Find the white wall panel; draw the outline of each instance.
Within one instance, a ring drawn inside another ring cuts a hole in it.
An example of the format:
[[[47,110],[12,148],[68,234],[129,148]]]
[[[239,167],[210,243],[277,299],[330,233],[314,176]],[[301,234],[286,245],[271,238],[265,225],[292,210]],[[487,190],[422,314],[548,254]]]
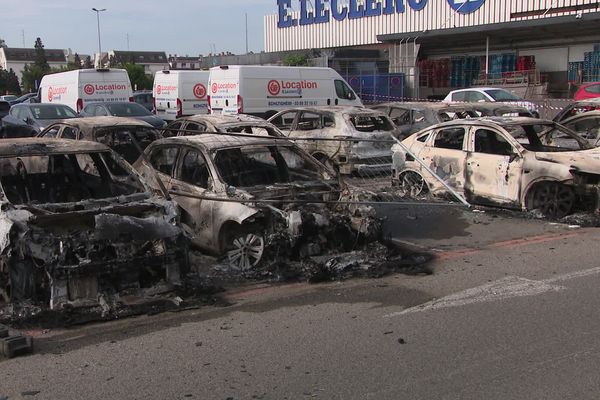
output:
[[[557,8],[579,5],[595,4],[598,0],[487,0],[479,10],[465,15],[455,12],[449,5],[447,0],[429,0],[427,6],[422,11],[414,11],[406,3],[406,11],[401,14],[386,15],[350,20],[337,21],[331,17],[331,21],[327,23],[282,28],[278,28],[278,15],[269,15],[264,18],[265,31],[264,44],[266,52],[352,46],[378,43],[377,36],[384,34],[413,33],[417,36],[425,30],[451,29],[455,27],[465,27],[497,23],[545,18],[575,14],[575,11],[563,12],[555,12]],[[537,12],[537,15],[511,17],[512,13]],[[299,19],[301,14],[297,11],[290,14],[294,18]],[[598,11],[585,9],[584,13]],[[291,0],[295,5],[297,0]],[[547,14],[542,14],[550,8]]]

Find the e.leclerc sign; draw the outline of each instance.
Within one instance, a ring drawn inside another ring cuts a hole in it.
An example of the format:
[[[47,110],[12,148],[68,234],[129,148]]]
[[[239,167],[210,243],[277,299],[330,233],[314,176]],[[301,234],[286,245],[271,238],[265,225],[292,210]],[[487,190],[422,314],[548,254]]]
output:
[[[308,0],[299,0],[300,6],[300,18],[298,19],[292,17],[288,12],[291,8],[292,0],[277,0],[279,13],[278,24],[278,28],[287,28],[300,25],[308,25],[331,22],[331,18],[338,21],[342,21],[346,19],[359,19],[361,18],[404,13],[408,7],[415,11],[422,11],[427,5],[429,0],[365,0],[363,4],[359,4],[357,0],[349,0],[346,5],[341,4],[343,0],[314,0],[309,2],[314,4],[314,8],[310,10],[307,4]],[[485,0],[447,0],[451,7],[456,11],[463,14],[467,14],[475,11],[482,6]],[[330,3],[330,7],[325,6],[326,3]]]

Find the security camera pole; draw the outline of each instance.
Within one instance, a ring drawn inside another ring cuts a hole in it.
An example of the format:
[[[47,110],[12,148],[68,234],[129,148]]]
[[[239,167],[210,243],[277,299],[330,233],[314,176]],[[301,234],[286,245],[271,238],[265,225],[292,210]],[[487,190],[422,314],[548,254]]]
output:
[[[96,12],[97,16],[97,22],[98,42],[99,53],[100,63],[102,59],[101,41],[100,28],[99,16],[100,12],[106,11],[106,9],[100,9],[92,8],[93,11]],[[101,67],[101,65],[97,65],[100,67]]]

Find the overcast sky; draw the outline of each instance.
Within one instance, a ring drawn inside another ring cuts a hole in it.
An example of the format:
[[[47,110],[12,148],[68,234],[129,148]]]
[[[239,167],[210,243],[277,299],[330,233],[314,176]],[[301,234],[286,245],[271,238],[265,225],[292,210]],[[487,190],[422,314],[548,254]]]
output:
[[[70,49],[81,54],[93,54],[98,48],[96,14],[91,8],[107,8],[100,15],[102,50],[127,50],[127,34],[129,34],[129,50],[164,51],[168,54],[188,55],[209,54],[212,44],[216,45],[217,52],[230,51],[237,54],[245,52],[245,13],[248,13],[249,39],[249,50],[256,52],[263,50],[263,16],[277,13],[277,0],[1,0],[0,4],[6,2],[0,10],[0,38],[4,39],[9,47],[23,47],[23,31],[25,38],[25,47],[33,47],[36,37],[40,37],[46,48]]]

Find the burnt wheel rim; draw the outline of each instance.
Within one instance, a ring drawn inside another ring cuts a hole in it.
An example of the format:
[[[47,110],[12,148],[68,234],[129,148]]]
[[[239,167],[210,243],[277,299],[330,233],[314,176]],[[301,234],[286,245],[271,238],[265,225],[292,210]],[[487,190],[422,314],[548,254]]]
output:
[[[546,183],[540,185],[534,192],[533,204],[532,208],[540,210],[544,216],[555,218],[561,218],[567,215],[572,209],[574,201],[574,194],[571,188],[557,183]]]
[[[243,270],[248,270],[258,265],[262,258],[264,250],[264,240],[261,236],[251,233],[235,236],[230,245],[230,249],[227,253],[227,256],[231,265]]]
[[[399,184],[401,192],[403,196],[415,197],[423,193],[425,188],[425,183],[423,177],[419,174],[415,172],[411,171],[407,171],[400,174],[399,179]]]

